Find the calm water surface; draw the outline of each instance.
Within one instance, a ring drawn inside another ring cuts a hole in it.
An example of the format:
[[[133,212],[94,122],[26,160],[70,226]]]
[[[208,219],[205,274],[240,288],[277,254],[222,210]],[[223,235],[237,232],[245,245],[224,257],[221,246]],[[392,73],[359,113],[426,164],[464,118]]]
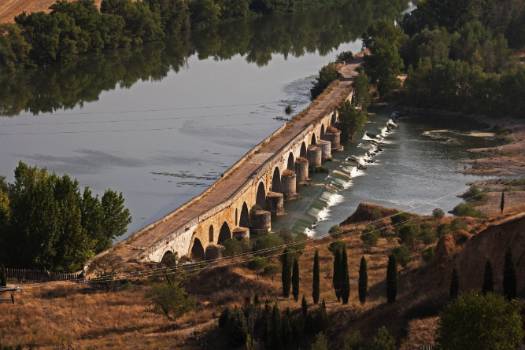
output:
[[[276,117],[282,116],[285,105],[292,104],[297,112],[309,103],[309,89],[316,72],[343,50],[359,51],[361,44],[358,38],[373,18],[401,12],[378,1],[356,1],[344,11],[306,14],[291,17],[263,19],[224,26],[158,47],[154,46],[137,51],[124,51],[84,60],[73,66],[5,76],[0,74],[0,122],[0,174],[12,181],[14,168],[19,160],[60,173],[67,173],[77,178],[82,186],[89,186],[99,194],[109,187],[123,192],[133,217],[129,233],[161,217],[204,190],[248,150],[282,124]],[[326,166],[332,171],[329,175],[315,175],[312,185],[302,190],[300,199],[287,205],[289,215],[275,223],[275,227],[318,233],[345,219],[358,203],[365,200],[420,211],[428,211],[437,206],[448,209],[459,200],[452,195],[431,205],[427,203],[444,194],[465,188],[465,183],[474,179],[457,173],[465,146],[483,141],[459,135],[453,143],[432,139],[422,134],[426,131],[444,128],[427,118],[400,122],[400,128],[386,137],[383,150],[363,173],[352,170],[353,163],[344,159],[351,155],[363,155],[371,145],[367,140],[358,145],[349,145]],[[373,133],[379,133],[389,116],[378,114],[366,128]]]

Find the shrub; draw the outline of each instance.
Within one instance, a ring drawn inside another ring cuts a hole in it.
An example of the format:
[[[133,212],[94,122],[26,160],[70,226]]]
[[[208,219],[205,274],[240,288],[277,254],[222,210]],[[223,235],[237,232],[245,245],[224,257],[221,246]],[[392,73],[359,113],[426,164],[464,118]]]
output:
[[[329,229],[329,233],[331,237],[336,238],[337,238],[342,234],[342,230],[340,226],[338,225],[334,225]]]
[[[350,51],[344,51],[337,55],[336,62],[340,63],[344,62],[348,62],[352,60],[353,60],[354,56],[352,52]]]
[[[368,349],[373,350],[396,350],[396,342],[394,338],[390,333],[386,327],[381,327],[377,332]]]
[[[419,237],[420,233],[420,226],[416,224],[412,223],[407,223],[402,226],[399,231],[399,235],[402,243],[412,248],[415,244],[416,240]]]
[[[410,261],[411,257],[410,255],[410,251],[408,247],[404,245],[400,245],[402,246],[397,247],[392,250],[392,254],[396,257],[397,262],[403,267],[406,267],[407,265]]]
[[[363,232],[360,237],[364,245],[368,247],[371,247],[376,245],[379,237],[380,235],[379,231],[372,225],[368,225]]]
[[[410,220],[411,216],[409,213],[403,212],[401,212],[396,215],[392,216],[391,219],[392,224],[397,225],[395,226],[401,225]]]
[[[223,251],[224,256],[233,256],[238,255],[244,252],[249,251],[250,247],[248,241],[246,240],[228,239],[223,242],[224,249],[225,247],[224,252]]]
[[[481,218],[484,217],[483,213],[473,207],[471,204],[467,203],[460,203],[452,211],[454,215],[459,216],[465,216]]]
[[[432,212],[432,216],[436,219],[440,219],[444,217],[445,215],[444,211],[440,208],[435,208]]]
[[[433,243],[436,239],[437,238],[436,231],[432,226],[433,225],[426,224],[422,224],[421,227],[420,237],[421,241],[425,244],[429,244]]]
[[[248,262],[247,267],[252,270],[256,271],[264,269],[267,266],[268,262],[266,258],[262,257],[257,257],[257,256],[253,258]]]
[[[450,223],[450,229],[455,232],[456,231],[463,230],[467,230],[468,226],[466,222],[463,219],[457,218]]]
[[[284,241],[282,237],[278,235],[273,233],[268,233],[270,234],[262,235],[256,238],[253,244],[253,251],[258,251],[264,249],[276,248],[283,245]],[[267,253],[259,253],[262,254],[269,254]]]
[[[274,264],[267,264],[263,269],[262,275],[272,278],[273,281],[274,276],[280,271],[280,267],[278,265]]]
[[[521,316],[515,304],[507,302],[503,297],[491,293],[484,295],[470,293],[461,296],[445,308],[440,317],[438,331],[438,341],[441,349],[445,350],[468,349],[487,350],[491,349],[510,350],[517,349],[522,341],[523,333]]]
[[[424,262],[427,263],[431,262],[433,259],[435,255],[435,252],[433,247],[429,247],[422,252],[422,257]]]
[[[466,202],[470,202],[477,203],[485,201],[487,199],[487,195],[485,191],[474,185],[473,185],[461,196]]]
[[[195,307],[196,303],[193,297],[190,297],[182,285],[181,281],[175,281],[173,282],[169,282],[154,284],[146,295],[153,305],[153,311],[159,313],[164,314],[169,320],[174,320]]]

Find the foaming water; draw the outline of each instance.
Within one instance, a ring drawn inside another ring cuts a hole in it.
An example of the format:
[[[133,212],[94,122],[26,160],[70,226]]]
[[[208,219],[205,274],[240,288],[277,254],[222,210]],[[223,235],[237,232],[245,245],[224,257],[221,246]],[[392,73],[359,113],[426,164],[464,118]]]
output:
[[[471,127],[477,130],[484,127],[471,121],[444,120],[427,117],[417,118],[406,118],[394,121],[388,113],[378,113],[371,118],[362,137],[357,144],[347,144],[344,151],[334,153],[333,161],[323,164],[329,170],[329,174],[313,174],[310,185],[299,188],[300,197],[296,200],[285,204],[287,215],[279,218],[273,224],[273,229],[277,231],[284,229],[305,233],[312,237],[326,234],[333,225],[337,225],[353,213],[360,202],[372,202],[377,204],[428,215],[436,206],[448,211],[462,200],[456,196],[467,189],[467,184],[480,178],[476,176],[464,175],[460,172],[463,168],[461,161],[470,155],[466,150],[471,147],[482,147],[495,144],[489,139],[469,136]],[[451,142],[444,138],[432,138],[427,135],[439,134],[444,126],[454,125],[455,142]]]

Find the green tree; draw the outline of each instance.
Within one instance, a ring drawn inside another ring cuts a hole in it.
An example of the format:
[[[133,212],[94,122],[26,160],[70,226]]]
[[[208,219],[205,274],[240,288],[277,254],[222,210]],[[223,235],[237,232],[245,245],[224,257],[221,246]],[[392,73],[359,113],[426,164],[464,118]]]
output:
[[[354,88],[354,96],[353,101],[357,106],[361,107],[362,110],[366,112],[371,102],[369,79],[365,72],[360,72],[358,76],[354,78],[353,84]]]
[[[299,287],[300,282],[299,269],[298,259],[296,258],[293,263],[292,278],[292,290],[294,299],[297,303],[299,296]]]
[[[221,15],[221,9],[219,5],[212,0],[196,0],[190,2],[191,21],[196,27],[201,28],[212,26],[217,24]]]
[[[509,300],[516,298],[517,294],[517,283],[516,272],[511,250],[509,248],[505,255],[504,267],[503,276],[503,293],[505,297]]]
[[[310,91],[311,95],[311,99],[313,100],[317,97],[334,81],[340,78],[340,74],[337,70],[336,65],[331,63],[322,68],[319,73],[319,75],[313,85]]]
[[[288,298],[290,294],[291,280],[291,274],[290,267],[292,258],[290,253],[289,253],[288,249],[285,249],[283,254],[281,257],[281,267],[282,293],[283,297],[284,297]]]
[[[101,199],[101,204],[103,215],[102,224],[101,226],[103,237],[105,237],[107,242],[109,242],[125,233],[129,224],[131,221],[131,216],[129,210],[124,206],[125,201],[122,194],[111,190],[106,190]]]
[[[316,250],[314,256],[313,269],[312,290],[312,296],[313,302],[314,304],[318,304],[320,295],[320,272],[319,259],[319,255],[318,250]]]
[[[350,293],[350,287],[349,274],[348,263],[347,252],[345,248],[342,252],[341,261],[341,295],[342,303],[344,304],[348,304]]]
[[[396,261],[398,261],[400,265],[404,268],[407,266],[411,259],[410,250],[404,244],[398,247],[397,247],[392,250],[392,255],[396,256]]]
[[[358,109],[349,102],[347,100],[338,110],[339,116],[341,133],[341,137],[344,142],[353,140],[356,137],[361,134],[365,125],[367,121],[367,114],[362,110]]]
[[[485,265],[483,282],[482,289],[483,294],[486,294],[494,291],[493,270],[490,260],[487,260]]]
[[[343,270],[341,270],[342,264],[342,249],[338,249],[333,252],[334,256],[333,265],[333,271],[332,282],[335,293],[336,296],[338,301],[341,299],[342,285],[341,286]]]
[[[388,303],[393,303],[396,301],[398,285],[398,280],[397,263],[396,259],[394,255],[390,255],[388,260],[387,273],[386,283],[387,291],[387,299]]]
[[[181,278],[177,280],[154,284],[148,292],[146,296],[151,301],[154,311],[162,314],[171,320],[174,320],[191,310],[195,308],[196,304],[195,299],[189,295],[183,287]]]
[[[508,302],[502,297],[492,293],[485,295],[469,293],[461,296],[453,302],[446,306],[440,316],[438,331],[438,342],[441,349],[446,350],[472,349],[487,350],[497,349],[506,350],[517,349],[522,342],[523,337],[522,320],[516,305]]]
[[[371,350],[396,350],[396,343],[394,337],[390,333],[387,328],[383,326],[383,327],[379,328],[369,347],[367,347]]]
[[[459,278],[458,273],[456,268],[454,268],[452,272],[450,286],[449,291],[449,295],[451,299],[455,299],[458,297],[459,293],[459,287],[460,289],[459,282]]]
[[[367,301],[366,300],[368,292],[368,279],[367,266],[367,262],[364,256],[360,260],[359,277],[358,287],[359,293],[359,299],[362,305],[363,304]]]

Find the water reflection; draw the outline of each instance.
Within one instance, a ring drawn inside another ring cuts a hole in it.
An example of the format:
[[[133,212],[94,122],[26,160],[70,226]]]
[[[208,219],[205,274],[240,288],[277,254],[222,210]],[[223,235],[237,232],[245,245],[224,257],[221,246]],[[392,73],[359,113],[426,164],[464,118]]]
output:
[[[272,54],[281,54],[285,57],[292,56],[298,57],[307,53],[318,52],[323,56],[341,44],[358,39],[374,18],[383,17],[395,18],[406,7],[407,1],[401,0],[350,0],[342,8],[321,10],[296,14],[289,16],[274,16],[229,23],[191,34],[186,37],[171,38],[165,43],[145,46],[139,49],[121,50],[100,55],[83,58],[71,65],[26,71],[0,75],[0,115],[15,116],[25,111],[34,114],[47,113],[62,109],[72,109],[88,102],[97,101],[101,92],[121,88],[129,88],[138,81],[153,81],[165,78],[171,70],[177,72],[187,65],[187,58],[195,54],[200,59],[213,58],[217,60],[227,60],[237,55],[241,55],[249,62],[261,66],[267,65],[272,59]]]

